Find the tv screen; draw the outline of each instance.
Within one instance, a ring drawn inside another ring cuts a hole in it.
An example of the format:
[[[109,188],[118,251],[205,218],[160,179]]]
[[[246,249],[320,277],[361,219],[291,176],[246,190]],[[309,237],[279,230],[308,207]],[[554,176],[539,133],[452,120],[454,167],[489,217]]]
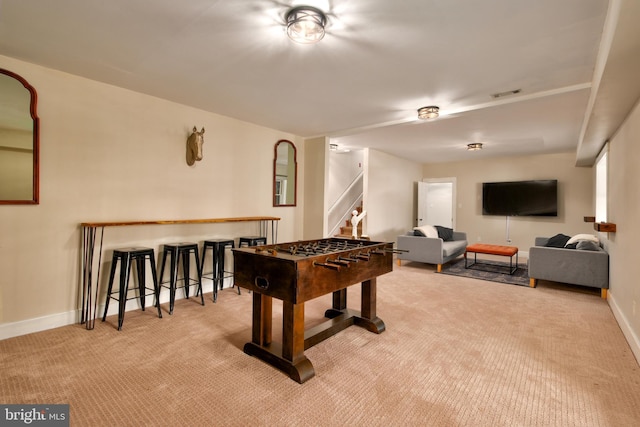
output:
[[[498,182],[483,183],[482,208],[483,215],[518,216],[557,216],[557,180],[536,180],[532,181]]]

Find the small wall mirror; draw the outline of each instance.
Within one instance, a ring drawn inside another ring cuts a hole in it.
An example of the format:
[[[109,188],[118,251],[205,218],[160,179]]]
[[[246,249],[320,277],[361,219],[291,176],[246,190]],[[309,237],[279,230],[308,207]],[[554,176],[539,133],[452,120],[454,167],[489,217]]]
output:
[[[22,77],[12,72],[0,68],[0,204],[39,204],[39,125],[36,111],[37,101],[37,95],[35,89]]]
[[[273,193],[273,206],[296,206],[297,182],[296,148],[292,142],[287,140],[281,140],[276,143],[274,152],[274,170]]]

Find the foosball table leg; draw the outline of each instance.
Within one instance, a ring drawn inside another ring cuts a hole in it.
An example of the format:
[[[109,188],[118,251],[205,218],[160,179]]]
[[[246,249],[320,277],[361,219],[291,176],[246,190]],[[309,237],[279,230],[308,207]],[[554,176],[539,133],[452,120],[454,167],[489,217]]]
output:
[[[334,318],[342,314],[347,308],[347,289],[344,289],[333,292],[332,299],[332,308],[325,311],[325,317],[330,318]]]
[[[304,304],[305,303],[295,304],[287,301],[283,301],[283,308],[282,357],[285,361],[285,365],[289,364],[287,371],[290,377],[301,384],[315,375],[315,371],[311,363],[304,354],[305,346]]]
[[[374,278],[361,283],[361,316],[356,319],[355,323],[360,326],[363,327],[371,332],[380,333],[384,331],[386,327],[383,321],[377,317],[376,308],[377,280]]]
[[[252,326],[252,342],[258,345],[265,346],[271,344],[272,334],[272,297],[253,292],[253,309],[252,313],[253,317]]]
[[[283,300],[283,317],[282,344],[280,345],[271,342],[272,330],[272,297],[253,292],[253,315],[252,342],[246,343],[244,347],[245,353],[256,357],[288,374],[290,378],[302,384],[316,374],[312,364],[304,354],[305,344],[304,303],[296,304]]]

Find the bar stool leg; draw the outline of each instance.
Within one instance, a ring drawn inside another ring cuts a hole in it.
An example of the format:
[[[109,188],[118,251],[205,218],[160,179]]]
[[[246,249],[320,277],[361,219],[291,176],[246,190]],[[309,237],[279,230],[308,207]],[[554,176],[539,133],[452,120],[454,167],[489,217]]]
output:
[[[167,255],[166,250],[167,249],[163,249],[162,258],[160,269],[159,280],[159,284],[163,284],[163,280],[165,265]]]
[[[217,256],[217,245],[212,246],[212,271],[214,276],[213,279],[213,299],[214,303],[217,302],[219,288],[218,287],[218,264],[219,262]]]
[[[120,280],[119,301],[118,324],[118,330],[120,331],[122,328],[124,318],[124,314],[126,306],[126,296],[128,292],[129,278],[130,269],[131,265],[131,256],[128,254],[122,258],[121,263]]]
[[[200,261],[201,261],[199,270],[198,271],[199,276],[202,278],[204,265],[205,263],[206,257],[207,245],[205,241],[202,248]],[[214,297],[215,295],[215,280],[214,282]],[[198,296],[199,292],[198,290],[195,295]]]
[[[222,271],[223,276],[221,277],[224,277],[224,263],[225,251],[226,247],[223,247],[222,250],[222,267],[223,273]],[[234,275],[233,277],[233,275],[230,276],[231,280],[231,285],[232,289],[235,285]],[[237,289],[238,295],[241,295],[241,291],[239,286],[237,286]],[[232,244],[230,246],[232,248],[235,246]]]
[[[155,307],[157,307],[158,315],[160,319],[162,316],[160,305],[160,288],[156,271],[156,266],[154,253],[151,251],[150,258],[150,263],[153,281],[154,290],[155,294]]]
[[[111,268],[109,281],[108,284],[107,294],[104,313],[102,319],[103,323],[106,319],[106,317],[110,300],[111,298],[112,287],[115,276],[115,271],[117,266],[118,260],[118,259],[114,257]]]
[[[212,270],[214,275],[213,280],[214,293],[213,298],[214,303],[217,302],[218,292],[220,290],[222,290],[222,284],[220,279],[221,275],[220,260],[220,245],[216,243],[213,247],[212,256]]]
[[[200,294],[201,299],[201,303],[203,306],[205,305],[203,292],[202,287],[201,278],[201,274],[202,266],[199,257],[197,249],[194,249],[193,252],[195,259],[196,264],[197,280],[197,287],[196,296]],[[187,279],[188,281],[188,277],[187,275]]]
[[[177,265],[176,264],[172,250],[163,249],[163,256],[160,271],[159,286],[163,283],[164,273],[166,262],[167,257],[170,257],[169,264],[170,271],[169,286],[169,294],[170,299],[169,308],[169,313],[172,314],[175,300],[175,278]]]
[[[177,280],[179,259],[179,255],[175,251],[171,251],[170,255],[171,257],[170,263],[171,267],[170,278],[170,314],[172,314],[174,307],[175,301],[175,297],[177,285]]]
[[[145,264],[146,256],[135,256],[138,283],[138,287],[141,306],[142,311],[145,311],[145,300],[146,288],[145,290],[146,284],[146,277]]]
[[[189,292],[190,270],[190,251],[182,251],[182,257],[183,275],[185,296],[188,300],[189,297]]]

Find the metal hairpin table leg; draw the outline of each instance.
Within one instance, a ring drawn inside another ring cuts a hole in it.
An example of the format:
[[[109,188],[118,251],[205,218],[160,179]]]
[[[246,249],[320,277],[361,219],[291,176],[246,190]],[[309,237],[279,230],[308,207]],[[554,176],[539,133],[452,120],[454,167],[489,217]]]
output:
[[[272,226],[272,240],[273,244],[276,244],[277,242],[278,225],[278,221],[276,220],[271,220]]]
[[[277,220],[270,219],[272,220],[261,220],[259,225],[260,229],[260,235],[263,236],[268,237],[269,227],[269,221],[271,224],[271,244],[277,243],[277,226],[278,224]]]
[[[94,329],[96,316],[99,293],[100,268],[101,262],[104,231],[104,227],[101,228],[99,254],[98,257],[98,269],[96,277],[95,289],[93,285],[93,264],[97,227],[83,227],[82,274],[82,287],[83,291],[82,300],[82,304],[81,323],[85,324],[87,330]]]

